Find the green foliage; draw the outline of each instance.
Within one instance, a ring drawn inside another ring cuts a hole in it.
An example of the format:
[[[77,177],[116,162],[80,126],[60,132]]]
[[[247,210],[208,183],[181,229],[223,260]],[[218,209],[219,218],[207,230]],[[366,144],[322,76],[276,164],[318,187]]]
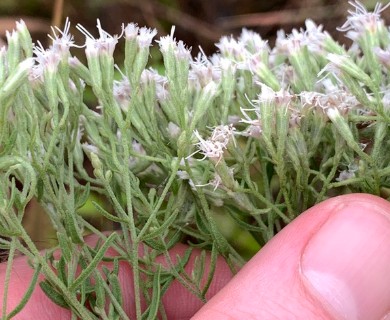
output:
[[[193,58],[183,43],[175,40],[172,33],[158,41],[165,65],[164,75],[147,68],[154,31],[131,24],[124,27],[125,57],[123,62],[113,61],[114,47],[123,36],[111,36],[103,30],[98,22],[99,38],[95,39],[82,27],[77,27],[86,37],[85,51],[87,66],[71,55],[74,45],[67,23],[64,31],[57,30],[51,48],[34,47],[24,23],[18,23],[17,30],[8,35],[8,48],[0,51],[0,223],[1,245],[10,249],[7,272],[6,292],[15,252],[20,251],[29,257],[36,272],[25,298],[14,312],[3,308],[2,318],[18,313],[29,298],[40,273],[46,277],[39,285],[55,303],[68,308],[81,319],[129,319],[124,310],[119,269],[121,263],[131,263],[134,281],[136,319],[166,318],[161,298],[173,281],[178,281],[203,302],[212,279],[218,255],[223,256],[232,269],[245,262],[248,252],[236,250],[235,241],[220,228],[225,220],[240,232],[253,249],[261,247],[302,211],[329,197],[350,192],[367,192],[388,198],[390,188],[390,104],[389,99],[390,35],[379,15],[381,7],[370,13],[355,2],[356,10],[341,29],[356,43],[347,51],[311,21],[306,21],[306,30],[295,30],[287,37],[281,32],[273,49],[254,32],[244,30],[239,38],[223,37],[217,45],[219,52],[210,58],[203,55]],[[45,209],[57,233],[59,254],[52,250],[42,257],[23,227],[22,220],[26,206],[34,196]],[[105,220],[117,224],[120,232],[108,236],[91,225],[85,212],[85,204]],[[168,253],[177,243],[189,243],[188,251],[174,261]],[[194,247],[204,250],[197,258],[191,273],[184,271]],[[85,234],[95,234],[99,240],[93,247],[84,240]],[[98,102],[93,108],[86,104],[85,92]],[[155,258],[164,255],[167,264],[161,265]],[[141,307],[141,298],[148,303],[145,311]]]

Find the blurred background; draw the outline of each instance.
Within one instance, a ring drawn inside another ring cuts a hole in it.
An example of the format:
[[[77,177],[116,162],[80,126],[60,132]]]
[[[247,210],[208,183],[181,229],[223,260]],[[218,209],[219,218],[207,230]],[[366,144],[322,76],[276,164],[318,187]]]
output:
[[[345,22],[347,10],[351,8],[347,1],[329,0],[225,0],[68,0],[0,0],[0,46],[5,43],[6,30],[15,29],[15,21],[23,19],[31,32],[34,42],[40,41],[44,46],[50,45],[47,34],[51,32],[50,26],[55,25],[62,28],[66,17],[71,20],[71,33],[75,36],[76,44],[84,44],[84,36],[74,28],[77,23],[82,24],[91,34],[96,35],[96,19],[100,19],[104,29],[112,34],[121,34],[121,23],[135,22],[140,26],[156,28],[159,36],[168,34],[172,26],[176,26],[175,36],[191,47],[193,54],[197,54],[200,45],[206,54],[212,54],[216,49],[214,45],[222,35],[238,35],[244,27],[255,30],[273,46],[277,30],[283,29],[288,33],[294,28],[303,27],[305,19],[310,18],[323,26],[337,40],[348,45],[348,39],[335,29]],[[55,235],[45,214],[36,201],[32,201],[25,215],[24,221],[26,228],[39,248],[49,247],[56,243]],[[90,200],[81,213],[90,219],[100,230],[111,230],[115,227],[107,224],[97,214]],[[162,66],[161,58],[155,45],[152,54],[152,63]],[[361,2],[371,11],[375,8],[376,0],[362,0]],[[389,25],[390,19],[390,8],[381,13]],[[250,240],[243,235],[243,239],[237,238],[237,247],[241,241],[247,247]],[[119,45],[115,53],[121,62],[122,49]],[[220,219],[221,228],[230,229],[229,225],[223,226],[224,220]],[[259,248],[253,245],[248,257]],[[390,0],[382,1],[383,5],[387,4]],[[78,55],[77,50],[73,54]]]
[[[47,35],[50,31],[50,25],[62,26],[65,17],[69,17],[73,27],[78,23],[82,23],[92,34],[95,29],[97,17],[101,20],[103,28],[112,33],[120,33],[121,23],[136,22],[140,26],[146,26],[155,28],[159,31],[159,35],[166,35],[170,30],[172,25],[176,25],[176,37],[192,47],[195,54],[200,44],[206,53],[213,53],[214,45],[222,35],[238,34],[243,27],[254,29],[272,45],[275,37],[276,31],[282,28],[287,32],[304,24],[305,19],[309,17],[321,24],[338,40],[344,42],[343,35],[336,31],[336,27],[341,26],[345,20],[347,11],[350,7],[347,0],[276,0],[272,1],[258,0],[110,0],[87,0],[83,1],[73,0],[0,0],[0,37],[4,38],[6,30],[13,30],[16,21],[21,18],[25,21],[35,40],[40,40],[43,44],[47,43]],[[360,0],[366,7],[373,10],[377,0]],[[83,44],[83,36],[77,31],[73,30],[75,37]],[[386,10],[383,14],[385,19],[390,19],[390,10]],[[383,6],[390,0],[383,0]]]

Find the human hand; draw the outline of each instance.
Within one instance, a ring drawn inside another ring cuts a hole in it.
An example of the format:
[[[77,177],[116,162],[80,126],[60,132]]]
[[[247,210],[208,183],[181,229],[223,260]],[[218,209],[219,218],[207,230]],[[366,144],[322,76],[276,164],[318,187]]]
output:
[[[209,297],[216,294],[208,303],[201,308],[201,303],[194,298],[178,282],[172,285],[163,299],[169,319],[188,319],[193,315],[194,320],[213,319],[380,319],[390,319],[390,203],[380,198],[364,194],[354,194],[332,198],[306,211],[280,232],[253,258],[244,267],[233,279],[231,273],[222,259],[218,261],[216,274],[209,292]],[[37,288],[27,306],[15,319],[70,319],[70,312],[55,305]],[[9,311],[17,304],[33,274],[24,259],[20,258],[15,262],[8,300]],[[127,310],[130,315],[133,304],[132,300],[131,269],[122,263],[120,271],[121,283],[126,284],[123,288]],[[3,294],[1,290],[3,286],[5,266],[0,265],[0,300]],[[172,257],[185,251],[185,246],[177,246],[172,253]],[[193,256],[188,267],[194,262]]]

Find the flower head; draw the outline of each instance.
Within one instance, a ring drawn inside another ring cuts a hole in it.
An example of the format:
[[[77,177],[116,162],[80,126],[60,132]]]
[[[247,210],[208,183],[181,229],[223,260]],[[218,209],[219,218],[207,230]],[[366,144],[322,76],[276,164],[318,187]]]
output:
[[[167,100],[170,96],[170,92],[168,89],[168,80],[166,77],[162,76],[160,81],[156,83],[156,96],[158,101],[163,102]]]
[[[324,48],[326,40],[331,38],[332,37],[328,33],[323,31],[323,26],[321,25],[316,25],[311,19],[307,19],[305,22],[306,30],[305,32],[306,36],[306,43],[308,48],[311,52],[320,54],[324,54],[325,52]]]
[[[384,50],[379,47],[374,47],[373,50],[378,59],[385,67],[390,68],[390,47],[387,47],[386,50]]]
[[[94,57],[98,56],[102,54],[107,54],[112,56],[116,45],[118,43],[118,39],[123,35],[111,35],[109,33],[102,29],[101,24],[99,18],[97,21],[97,28],[99,32],[99,38],[95,39],[82,25],[79,24],[75,27],[80,31],[86,36],[85,49],[87,57]],[[123,25],[122,28],[123,29]]]
[[[27,26],[26,25],[24,21],[22,20],[18,21],[16,21],[16,30],[20,33],[28,32]]]
[[[113,87],[113,94],[116,100],[123,111],[127,111],[128,106],[130,101],[131,89],[130,83],[127,77],[123,75],[121,80],[114,80]]]
[[[339,182],[354,178],[355,178],[356,174],[354,173],[358,171],[358,166],[355,164],[351,164],[349,165],[348,165],[346,170],[341,171],[339,175],[336,179],[336,181],[340,181]]]
[[[6,33],[6,35],[8,46],[14,45],[18,45],[17,44],[19,40],[20,34],[16,31],[14,30],[11,32],[7,30]]]
[[[99,154],[99,148],[96,146],[86,142],[85,142],[81,144],[81,146],[85,153],[89,156],[92,154],[96,154],[95,155]]]
[[[270,50],[268,43],[268,41],[263,40],[259,34],[251,30],[244,28],[241,33],[238,40],[241,42],[250,53],[260,53],[264,51],[265,51],[269,52]]]
[[[294,28],[291,33],[287,36],[283,30],[278,31],[277,36],[275,47],[273,51],[274,55],[279,53],[285,55],[291,55],[295,54],[301,50],[305,45],[311,52],[320,54],[324,54],[324,44],[325,40],[330,38],[330,35],[326,32],[323,31],[323,25],[316,25],[312,20],[308,19],[305,22],[306,29],[302,28],[298,30]]]
[[[211,62],[204,53],[200,52],[193,62],[191,60],[191,67],[189,75],[189,80],[193,87],[199,89],[205,87],[210,83],[216,81],[218,83],[221,77],[221,72],[220,68],[211,63]]]
[[[326,57],[329,62],[318,74],[319,77],[325,73],[329,73],[333,75],[340,83],[342,82],[339,78],[342,73],[344,68],[349,60],[349,56],[336,54],[332,53],[327,53]]]
[[[377,3],[373,12],[368,12],[364,5],[356,0],[355,2],[349,1],[349,4],[355,8],[355,11],[348,10],[349,14],[347,20],[344,25],[337,29],[340,31],[347,32],[346,36],[353,40],[357,40],[363,33],[367,31],[371,33],[374,33],[380,28],[384,25],[383,21],[380,16],[380,13],[390,6],[390,3],[383,7],[381,3]]]
[[[168,133],[171,138],[176,138],[176,139],[180,136],[181,130],[181,128],[177,125],[174,123],[170,121],[166,129]]]
[[[246,56],[248,55],[248,51],[245,47],[245,43],[242,41],[238,41],[232,37],[223,36],[220,40],[216,45],[216,46],[220,51],[222,56],[225,57],[232,59],[236,61],[244,61]]]
[[[235,129],[232,124],[229,125],[220,125],[214,128],[210,140],[213,141],[217,141],[221,143],[226,149],[226,147],[232,137],[235,144],[234,135]]]
[[[157,33],[157,30],[144,27],[143,27],[139,29],[139,34],[137,37],[137,41],[140,48],[146,48],[150,46],[154,37]]]
[[[214,192],[219,186],[223,187],[223,181],[220,175],[216,172],[214,174],[214,178],[209,181],[208,185],[210,185],[214,187],[213,190]],[[229,174],[232,178],[234,175],[234,168],[228,168],[229,172]]]
[[[308,42],[306,34],[302,31],[298,31],[297,29],[293,29],[291,34],[287,36],[286,36],[284,32],[278,32],[275,47],[276,50],[283,54],[288,55],[293,55],[300,51],[302,47],[308,44]]]
[[[70,47],[71,47],[75,46],[74,42],[74,38],[73,35],[69,34],[70,27],[70,23],[68,17],[65,22],[64,30],[62,31],[57,27],[52,27],[53,36],[49,35],[48,35],[51,40],[53,41],[52,46],[53,50],[57,52],[63,56],[64,54],[68,54],[69,52]],[[58,31],[59,35],[57,33]]]
[[[150,85],[155,85],[158,83],[163,83],[167,80],[166,79],[165,77],[160,75],[155,69],[151,68],[147,69],[144,69],[141,74],[140,81],[141,84],[145,86]]]
[[[210,138],[206,140],[202,138],[197,130],[194,131],[194,134],[199,141],[196,145],[198,146],[199,150],[192,154],[187,157],[188,158],[199,152],[204,155],[203,161],[206,157],[212,159],[218,163],[222,159],[225,148],[226,149],[231,138],[233,138],[234,144],[235,142],[234,137],[234,133],[235,129],[232,124],[229,125],[222,125],[215,127],[212,133]]]
[[[261,92],[258,96],[258,99],[254,102],[263,103],[261,102],[270,103],[274,103],[281,106],[288,106],[290,103],[293,96],[288,90],[284,89],[283,88],[278,91],[274,91],[273,89],[266,85],[260,82],[257,83],[261,86]]]
[[[191,59],[191,48],[187,48],[184,43],[183,41],[176,41],[176,39],[174,36],[175,27],[173,25],[170,35],[160,37],[160,40],[157,41],[160,47],[160,50],[163,54],[172,53],[177,59],[182,60],[186,60],[190,61]]]
[[[29,77],[31,82],[37,79],[42,80],[42,77],[45,71],[52,73],[57,72],[57,68],[61,60],[61,56],[59,52],[52,47],[45,50],[40,42],[38,40],[38,45],[34,47],[33,52],[35,56],[34,60],[38,63],[32,67]]]
[[[360,104],[356,97],[350,93],[344,90],[340,90],[340,89],[332,92],[328,92],[325,94],[317,92],[301,92],[300,97],[303,108],[307,107],[314,108],[318,111],[320,111],[325,114],[331,119],[335,114],[339,113],[344,114],[348,113],[352,109],[356,109]]]
[[[194,133],[196,137],[199,141],[196,145],[198,146],[199,150],[194,153],[200,152],[205,156],[202,160],[206,158],[207,157],[212,159],[216,159],[218,163],[221,159],[222,159],[224,151],[226,147],[222,142],[218,141],[214,141],[211,139],[204,140],[200,135],[198,131],[196,130],[195,129]],[[191,156],[194,154],[190,155]]]
[[[155,41],[159,44],[160,48],[160,51],[163,53],[167,53],[175,48],[177,44],[175,39],[174,36],[175,27],[173,26],[171,30],[171,31],[170,35],[160,37],[160,40]]]
[[[190,61],[192,57],[191,56],[191,48],[187,48],[184,43],[184,42],[180,40],[177,44],[177,45],[174,51],[175,56],[180,60],[186,60]]]
[[[134,23],[129,23],[124,29],[124,36],[126,40],[131,40],[136,39],[137,35],[138,35],[139,27]]]

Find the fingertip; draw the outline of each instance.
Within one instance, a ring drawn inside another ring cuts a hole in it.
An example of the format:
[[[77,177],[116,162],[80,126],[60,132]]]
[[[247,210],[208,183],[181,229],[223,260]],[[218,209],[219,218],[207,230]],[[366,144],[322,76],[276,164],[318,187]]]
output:
[[[327,300],[313,290],[313,286],[321,287],[323,282],[330,281],[327,272],[321,282],[317,279],[318,273],[313,272],[310,276],[307,270],[316,271],[319,267],[322,272],[328,268],[334,273],[339,269],[348,274],[348,259],[359,266],[357,270],[363,271],[365,266],[361,255],[359,262],[360,249],[364,246],[364,259],[374,261],[376,256],[384,257],[379,267],[370,261],[369,266],[381,275],[373,278],[374,272],[366,276],[363,287],[368,290],[371,278],[374,286],[383,280],[385,269],[380,266],[389,265],[390,255],[387,236],[390,231],[387,221],[390,214],[390,203],[378,197],[364,194],[350,194],[329,199],[311,208],[301,215],[277,235],[250,261],[244,267],[225,288],[220,291],[193,319],[205,319],[225,317],[228,310],[230,319],[240,319],[251,316],[257,319],[289,318],[332,319],[332,315],[342,319],[353,319],[343,317],[344,310],[330,307],[334,300]],[[390,294],[386,291],[390,286],[389,275],[375,294],[385,294],[384,303],[375,302],[376,295],[371,299],[364,297],[370,294],[367,290],[355,297],[348,307],[351,315],[356,311],[358,315],[364,315],[356,319],[374,319],[367,316],[371,308],[377,308],[377,314],[384,316],[388,310],[387,299]],[[340,283],[339,292],[341,297],[350,295],[350,290],[358,291],[362,289],[351,280],[355,287],[351,288],[340,276],[325,289],[331,295]],[[321,247],[328,243],[330,247],[325,250],[328,254],[317,260],[316,254],[321,255]],[[375,238],[376,231],[382,235],[370,245],[366,245],[367,237]],[[307,268],[308,261],[318,261],[317,269]],[[358,235],[366,229],[370,230],[364,240],[360,240]],[[324,229],[328,233],[321,239],[316,238]],[[308,250],[312,241],[317,243],[317,247],[312,247],[309,255]],[[314,277],[314,285],[306,283],[311,276]],[[363,309],[357,311],[354,303],[361,304]],[[337,238],[333,242],[328,240],[337,234]],[[227,309],[229,305],[235,305],[233,309]],[[386,245],[386,249],[377,249]],[[338,250],[339,256],[333,255]],[[370,224],[371,219],[377,221]],[[306,270],[302,272],[302,265]],[[348,235],[353,236],[352,241]]]
[[[377,197],[364,195],[351,195],[343,199],[343,206],[334,213],[310,240],[304,249],[301,261],[301,270],[306,287],[323,307],[336,318],[345,319],[382,319],[390,310],[390,277],[388,271],[390,260],[390,204],[384,200]]]

